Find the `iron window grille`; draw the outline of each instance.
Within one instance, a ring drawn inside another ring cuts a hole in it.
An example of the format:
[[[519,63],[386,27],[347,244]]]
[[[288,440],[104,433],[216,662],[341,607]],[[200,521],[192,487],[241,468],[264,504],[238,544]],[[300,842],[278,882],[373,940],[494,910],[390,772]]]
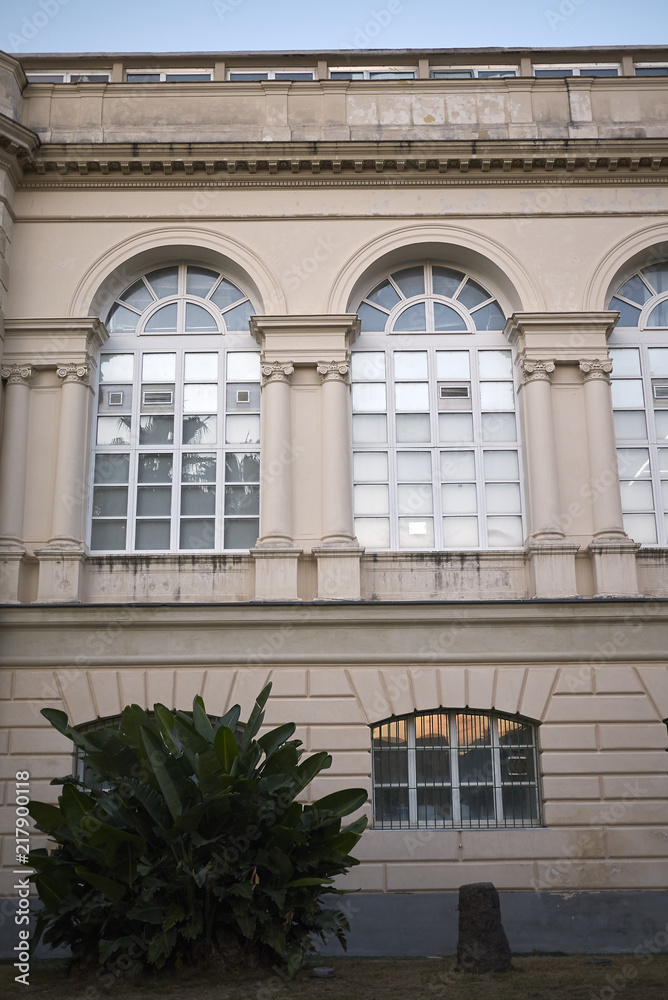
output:
[[[504,715],[454,710],[439,710],[388,720],[372,727],[374,826],[381,829],[473,829],[537,827],[541,825],[539,793],[536,726],[528,720]]]

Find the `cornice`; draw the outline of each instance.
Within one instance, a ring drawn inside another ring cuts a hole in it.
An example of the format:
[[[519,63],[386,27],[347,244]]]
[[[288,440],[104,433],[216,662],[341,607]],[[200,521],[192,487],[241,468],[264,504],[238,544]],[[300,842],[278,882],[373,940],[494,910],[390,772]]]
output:
[[[16,184],[20,184],[22,177],[27,165],[31,163],[32,154],[40,146],[40,141],[36,133],[16,122],[4,114],[0,112],[0,161],[10,171]]]
[[[613,184],[629,178],[635,183],[668,181],[668,139],[580,140],[538,140],[365,142],[357,141],[183,144],[42,144],[39,154],[25,163],[23,187],[65,187],[154,186],[164,180],[170,186],[273,186],[291,183],[319,186],[324,183],[381,184],[389,178],[392,184],[446,183],[470,174],[477,184],[529,183],[534,173],[541,183],[589,182],[594,174],[598,184],[608,176]]]

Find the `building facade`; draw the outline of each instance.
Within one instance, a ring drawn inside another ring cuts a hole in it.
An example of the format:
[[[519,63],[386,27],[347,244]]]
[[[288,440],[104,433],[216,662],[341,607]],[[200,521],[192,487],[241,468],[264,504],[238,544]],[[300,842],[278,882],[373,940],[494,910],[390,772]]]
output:
[[[313,783],[313,797],[346,785],[367,787],[369,826],[356,852],[362,863],[344,880],[353,954],[438,954],[456,944],[456,889],[469,881],[495,882],[511,945],[518,950],[656,950],[666,946],[668,633],[668,48],[540,50],[460,50],[180,55],[0,56],[2,447],[0,454],[0,556],[4,779],[2,912],[11,955],[17,774],[28,773],[32,797],[52,800],[50,780],[71,770],[70,746],[39,715],[41,707],[63,707],[75,724],[113,718],[129,703],[189,708],[198,693],[214,715],[239,701],[245,713],[269,679],[268,726],[293,720],[308,751],[330,750],[333,766]]]

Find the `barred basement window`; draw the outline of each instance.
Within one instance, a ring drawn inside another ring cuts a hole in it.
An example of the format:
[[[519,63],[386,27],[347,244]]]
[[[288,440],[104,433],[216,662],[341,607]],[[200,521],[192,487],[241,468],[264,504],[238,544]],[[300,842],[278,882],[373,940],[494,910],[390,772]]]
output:
[[[449,829],[525,828],[541,825],[538,779],[536,726],[528,720],[496,714],[451,710],[439,710],[390,720],[372,727],[374,825],[382,829],[403,829],[416,828]]]

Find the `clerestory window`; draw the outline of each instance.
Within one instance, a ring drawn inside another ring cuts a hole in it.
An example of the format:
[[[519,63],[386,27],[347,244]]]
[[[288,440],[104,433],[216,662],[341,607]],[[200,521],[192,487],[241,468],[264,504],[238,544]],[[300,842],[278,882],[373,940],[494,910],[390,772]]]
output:
[[[622,284],[610,301],[609,308],[621,312],[618,324],[610,339],[610,356],[613,362],[612,395],[618,452],[618,461],[625,531],[636,541],[648,545],[668,545],[668,262],[659,262],[639,269]]]
[[[115,301],[107,316],[108,341],[99,359],[92,494],[90,550],[99,551],[149,551],[244,550],[254,546],[259,530],[260,414],[260,356],[248,330],[248,318],[255,312],[249,297],[231,278],[211,269],[183,263],[152,270],[131,284]]]
[[[496,298],[468,273],[429,263],[394,270],[366,294],[358,308],[362,331],[352,354],[353,458],[355,530],[360,544],[371,550],[515,548],[523,545],[520,461],[511,352],[502,333],[506,318]]]
[[[385,721],[372,727],[374,826],[384,829],[408,829],[413,828],[456,829],[521,828],[541,825],[539,794],[536,726],[528,720],[494,713],[440,709]]]

